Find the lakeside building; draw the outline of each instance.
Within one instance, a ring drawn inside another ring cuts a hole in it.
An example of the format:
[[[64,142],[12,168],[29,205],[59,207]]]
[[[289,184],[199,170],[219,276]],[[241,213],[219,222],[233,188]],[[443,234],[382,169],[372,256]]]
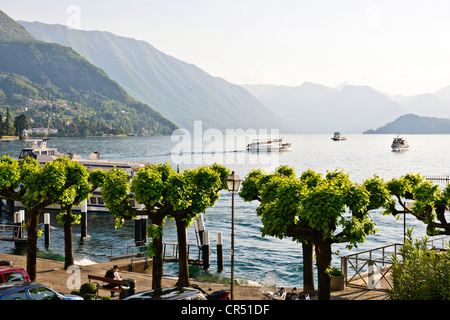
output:
[[[28,134],[37,134],[41,135],[48,134],[58,134],[58,129],[54,129],[40,128],[31,128],[28,130]]]

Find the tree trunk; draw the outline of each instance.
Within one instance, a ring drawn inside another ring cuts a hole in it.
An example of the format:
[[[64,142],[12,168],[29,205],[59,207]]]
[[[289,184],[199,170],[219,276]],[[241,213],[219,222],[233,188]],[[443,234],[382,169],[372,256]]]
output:
[[[304,281],[303,286],[303,290],[304,292],[309,294],[310,295],[314,295],[314,279],[313,256],[313,244],[310,242],[306,243],[302,241],[303,263],[303,277]]]
[[[162,238],[153,238],[152,242],[155,249],[155,254],[153,257],[152,281],[152,289],[158,289],[162,288],[163,267],[162,246]]]
[[[325,238],[320,241],[315,242],[316,260],[316,264],[318,272],[318,300],[330,300],[330,277],[327,272],[331,265],[332,254],[331,247],[331,242],[326,240]]]
[[[153,259],[152,280],[152,289],[158,289],[162,288],[163,268],[163,251],[162,253],[163,245],[163,241],[162,236],[158,237],[152,237],[152,244],[154,248],[154,254],[152,258]],[[163,218],[161,218],[159,214],[151,214],[150,217],[152,224],[162,227],[163,222]]]
[[[176,215],[175,218],[177,230],[179,257],[178,263],[179,265],[179,276],[176,285],[177,286],[187,287],[190,286],[189,276],[188,259],[187,247],[186,230],[186,224],[180,215]]]
[[[30,277],[31,281],[36,281],[37,271],[36,261],[37,253],[37,238],[38,230],[39,214],[40,210],[35,208],[28,211],[27,237],[27,250],[26,248],[27,256],[27,271]]]
[[[64,221],[64,232],[65,254],[65,261],[64,270],[67,270],[70,266],[74,264],[73,245],[72,224],[72,208],[71,206],[66,208],[66,213]]]

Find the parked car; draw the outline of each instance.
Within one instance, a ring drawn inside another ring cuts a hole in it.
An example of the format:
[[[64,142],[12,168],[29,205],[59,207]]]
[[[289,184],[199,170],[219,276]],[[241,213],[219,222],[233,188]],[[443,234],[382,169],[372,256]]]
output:
[[[30,282],[11,282],[7,283],[0,284],[0,300],[83,300],[83,298],[79,296],[70,294],[64,295],[55,291],[52,289],[42,284]]]
[[[10,265],[5,265],[1,266],[0,264],[0,283],[5,283],[17,281],[21,281],[21,282],[25,281],[29,282],[30,278],[26,270],[22,268],[17,268]]]
[[[202,293],[202,292],[196,289],[185,287],[172,287],[168,288],[158,289],[141,292],[131,296],[125,298],[122,300],[207,300],[205,296]]]

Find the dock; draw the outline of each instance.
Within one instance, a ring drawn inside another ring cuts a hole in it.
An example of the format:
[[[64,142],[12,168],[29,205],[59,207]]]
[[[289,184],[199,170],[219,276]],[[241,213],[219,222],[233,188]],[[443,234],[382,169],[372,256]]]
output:
[[[188,264],[195,265],[203,265],[204,263],[203,259],[202,258],[202,245],[188,244],[187,246],[188,260]],[[167,242],[163,243],[163,258],[164,262],[178,262],[179,258],[178,243],[165,243]],[[191,248],[197,249],[196,255],[194,258],[190,258]]]
[[[1,225],[0,226],[0,241],[9,241],[17,243],[26,243],[27,240],[24,235],[24,228],[20,225],[9,225],[3,224]]]

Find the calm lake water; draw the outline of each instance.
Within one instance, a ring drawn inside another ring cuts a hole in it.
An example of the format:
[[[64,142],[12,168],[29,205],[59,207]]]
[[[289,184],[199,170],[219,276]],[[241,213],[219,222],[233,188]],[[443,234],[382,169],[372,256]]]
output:
[[[194,167],[215,161],[223,164],[243,178],[251,169],[264,168],[267,172],[272,171],[279,165],[289,165],[294,167],[298,174],[310,168],[322,173],[339,169],[345,170],[353,182],[361,182],[375,174],[387,180],[410,172],[425,175],[450,175],[448,152],[450,145],[450,135],[407,135],[410,150],[398,154],[390,150],[393,135],[347,135],[347,141],[335,142],[330,139],[332,135],[283,135],[283,141],[292,143],[292,152],[264,154],[249,154],[244,151],[248,140],[239,135],[227,136],[212,133],[195,140],[185,136],[90,138],[50,138],[49,147],[56,147],[62,152],[71,152],[87,158],[92,151],[100,152],[102,159],[117,159],[160,163],[168,161],[176,168]],[[255,213],[257,202],[247,203],[237,196],[235,203],[235,277],[242,283],[261,283],[268,279],[280,286],[302,286],[301,246],[288,239],[262,238],[259,231],[261,224]],[[79,261],[97,262],[108,261],[110,253],[117,254],[127,245],[134,246],[134,221],[126,222],[123,228],[115,230],[112,218],[106,214],[90,214],[88,218],[88,233],[90,237],[87,241],[80,241],[80,226],[74,226],[74,241],[75,259]],[[228,281],[230,270],[231,197],[227,191],[223,191],[220,198],[214,207],[207,210],[204,217],[206,226],[211,235],[211,269],[205,272],[199,267],[191,267],[191,276],[203,279]],[[333,245],[333,251],[341,251],[333,257],[333,265],[340,266],[340,257],[347,254],[403,241],[403,218],[399,219],[382,215],[380,211],[373,211],[372,216],[377,224],[378,233],[369,237],[366,242],[349,252],[344,245]],[[64,256],[63,234],[62,227],[56,221],[56,217],[52,215],[51,244],[45,248],[43,236],[38,242],[39,254],[46,257],[60,258]],[[224,270],[220,273],[216,272],[215,232],[222,232],[224,241]],[[0,156],[8,154],[16,158],[26,143],[22,141],[0,142]],[[407,227],[413,227],[415,236],[425,235],[425,226],[411,217],[406,218]],[[165,227],[164,242],[176,242],[175,223],[169,220]],[[7,242],[0,242],[0,251],[9,253],[16,252],[14,245]],[[173,263],[165,263],[165,275],[176,276],[177,266]],[[189,243],[196,243],[194,231],[191,227],[188,232]],[[8,223],[12,218],[2,214],[0,223]]]

